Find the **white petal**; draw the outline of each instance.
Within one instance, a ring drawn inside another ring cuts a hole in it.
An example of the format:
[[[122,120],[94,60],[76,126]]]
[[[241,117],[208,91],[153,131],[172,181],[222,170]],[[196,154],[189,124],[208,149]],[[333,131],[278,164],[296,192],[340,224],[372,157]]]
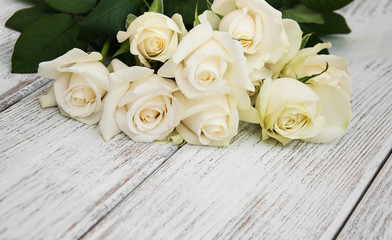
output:
[[[85,80],[90,82],[91,84],[96,86],[107,91],[109,87],[108,78],[109,71],[107,69],[101,62],[78,62],[69,67],[59,67],[57,68],[59,72],[66,72],[75,73],[81,76]]]
[[[177,13],[173,15],[171,19],[176,23],[179,28],[180,31],[179,36],[179,41],[181,41],[183,37],[187,34],[187,31],[185,25],[184,25],[182,16],[179,14]]]
[[[122,70],[128,68],[128,66],[124,63],[121,61],[117,59],[113,59],[108,68],[108,69],[110,73]]]
[[[217,85],[212,88],[202,91],[204,90],[199,90],[194,87],[189,81],[185,75],[184,77],[184,73],[182,64],[179,64],[177,68],[175,76],[176,80],[176,82],[184,95],[188,98],[192,99],[201,98],[205,97],[210,96],[220,95],[229,93],[230,90],[228,85],[223,81],[219,81]]]
[[[104,108],[101,120],[99,124],[100,130],[105,141],[109,141],[112,137],[121,132],[121,131],[117,124],[116,119],[116,114],[117,106],[123,96],[127,90],[128,89],[128,85],[126,85],[121,88],[117,88],[110,91],[109,91],[107,96],[105,97]]]
[[[236,41],[231,38],[230,34],[222,32],[214,32],[214,38],[217,39],[232,55],[232,59],[235,61],[231,65],[227,70],[225,76],[226,80],[228,81],[230,85],[246,89],[250,91],[254,91],[255,90],[254,86],[251,81],[248,74],[246,64],[246,59],[243,53],[242,46]]]
[[[283,105],[287,103],[294,102],[317,102],[319,99],[318,95],[307,85],[295,79],[287,78],[280,78],[272,81],[270,89],[270,97],[273,96],[273,101],[269,101],[266,112],[267,115],[275,111]]]
[[[131,67],[123,68],[120,70],[112,73],[108,76],[112,79],[111,82],[111,89],[115,86],[123,86],[135,81],[145,79],[153,75],[154,71],[151,69],[145,67],[133,66]]]
[[[178,65],[179,64],[176,64],[170,59],[159,69],[157,74],[162,77],[170,78],[174,78],[175,76],[176,69]]]
[[[176,130],[182,138],[190,144],[197,145],[201,145],[200,140],[199,142],[199,137],[192,131],[186,126],[184,124],[180,123],[176,128]]]
[[[117,34],[117,39],[119,43],[121,43],[128,39],[132,34],[130,31],[125,31],[127,32],[121,31],[120,30]]]
[[[235,0],[214,0],[212,5],[211,7],[214,12],[218,14],[223,16],[230,12],[235,10],[237,8],[235,4]]]
[[[341,90],[337,88],[326,85],[320,85],[313,90],[319,95],[320,99],[320,103],[322,107],[321,115],[325,117],[325,126],[321,132],[313,138],[307,139],[304,140],[306,141],[318,143],[325,143],[330,142],[343,135],[344,132],[348,125],[351,120],[351,107],[349,99],[347,95]]]
[[[299,26],[299,25],[296,21],[289,19],[283,19],[282,22],[289,41],[289,48],[288,52],[284,55],[282,59],[280,60],[275,64],[267,64],[268,69],[272,71],[274,74],[278,74],[283,68],[298,52],[300,48],[302,41],[302,31]]]
[[[202,13],[202,14],[198,16],[200,22],[203,23],[207,22],[210,23],[210,24],[214,30],[218,30],[219,29],[219,25],[221,20],[215,13],[209,10],[207,10]]]
[[[178,46],[176,51],[173,56],[172,59],[174,63],[179,63],[184,59],[195,49],[196,49],[207,41],[211,38],[213,34],[213,30],[210,24],[208,23],[202,23],[193,28],[182,40]]]
[[[97,52],[93,52],[89,54],[79,49],[75,48],[63,55],[53,60],[39,63],[39,66],[37,75],[53,79],[57,79],[61,74],[62,73],[56,69],[63,67],[66,67],[77,62],[81,63],[82,62],[89,62],[100,61],[102,58],[101,54]]]
[[[238,109],[239,115],[240,120],[243,121],[250,123],[259,124],[260,122],[260,120],[258,112],[254,107],[251,106],[247,109]]]
[[[45,95],[40,96],[39,99],[40,103],[42,108],[45,108],[57,106],[57,103],[55,97],[54,90],[54,86],[52,85],[48,93]]]

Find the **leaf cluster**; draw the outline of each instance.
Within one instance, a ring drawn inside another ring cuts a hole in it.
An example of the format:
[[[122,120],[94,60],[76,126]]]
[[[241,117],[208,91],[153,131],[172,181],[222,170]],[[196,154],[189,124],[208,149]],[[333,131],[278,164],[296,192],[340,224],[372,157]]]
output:
[[[350,33],[351,31],[344,17],[334,11],[344,7],[354,0],[265,0],[271,5],[282,12],[282,17],[295,20],[300,24],[301,28],[305,35],[312,33],[307,40],[305,47],[311,47],[319,43],[323,42],[320,37],[324,35],[333,34],[343,34]],[[328,50],[323,50],[323,53],[328,53]]]
[[[40,62],[50,60],[64,54],[71,49],[75,47],[79,48],[85,51],[90,50],[100,50],[108,39],[113,39],[119,30],[125,30],[125,21],[130,13],[138,16],[145,12],[153,2],[152,0],[28,0],[34,6],[17,11],[6,23],[6,27],[19,31],[21,34],[15,45],[12,60],[12,72],[17,73],[29,73],[36,72]],[[175,13],[179,13],[184,17],[184,21],[187,26],[191,26],[193,23],[196,4],[198,0],[165,0],[164,11],[166,15],[171,16]],[[126,53],[121,56],[123,61],[132,64],[134,61],[133,57]],[[114,54],[121,46],[114,41],[108,50]],[[200,13],[207,9],[207,3],[203,1],[199,6]]]

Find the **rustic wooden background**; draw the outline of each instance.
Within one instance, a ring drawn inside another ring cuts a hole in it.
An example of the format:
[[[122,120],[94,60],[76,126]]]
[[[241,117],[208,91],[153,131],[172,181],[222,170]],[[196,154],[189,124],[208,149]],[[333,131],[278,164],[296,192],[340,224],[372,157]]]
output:
[[[272,140],[261,143],[259,126],[241,123],[239,133],[228,148],[201,147],[186,145],[180,148],[169,145],[134,143],[121,133],[108,143],[103,141],[96,126],[91,127],[61,116],[56,108],[41,110],[37,98],[48,91],[51,81],[32,74],[10,74],[10,62],[13,46],[19,34],[4,27],[4,23],[15,11],[28,5],[20,1],[1,0],[0,5],[0,137],[0,239],[94,239],[98,238],[121,239],[317,239],[392,239],[392,95],[392,0],[356,0],[341,11],[347,19],[353,31],[350,35],[333,36],[325,38],[334,44],[332,53],[348,58],[353,84],[353,118],[345,136],[329,144],[317,145],[297,141],[283,147]]]

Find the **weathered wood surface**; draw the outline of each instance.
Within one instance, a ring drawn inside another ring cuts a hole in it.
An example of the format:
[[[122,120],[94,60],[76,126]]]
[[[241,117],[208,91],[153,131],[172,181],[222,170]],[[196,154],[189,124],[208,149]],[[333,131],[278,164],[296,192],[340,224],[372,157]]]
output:
[[[31,6],[24,1],[6,0],[0,0],[0,53],[1,51],[0,60],[0,112],[16,102],[27,96],[40,87],[41,87],[50,80],[38,77],[34,74],[11,74],[11,57],[13,52],[13,48],[20,33],[5,27],[5,23],[12,14],[18,10],[24,8]]]
[[[391,45],[392,39],[392,28],[390,24],[392,21],[392,0],[355,0],[345,8],[339,11],[344,15],[352,31],[349,35],[338,35],[330,36],[325,39],[333,42],[333,47],[330,49],[331,53],[354,60],[355,59],[367,59],[387,56],[392,57],[392,49]]]
[[[86,239],[106,238],[113,239],[121,239],[129,237],[136,239],[161,239],[165,238],[184,239],[272,239],[309,239],[330,238],[335,235],[358,200],[392,146],[392,87],[389,83],[391,79],[392,58],[381,58],[370,60],[354,61],[350,62],[354,79],[353,120],[345,135],[340,139],[328,144],[321,145],[295,142],[283,148],[273,141],[261,142],[259,127],[243,124],[240,132],[229,148],[203,148],[195,146],[184,146],[87,234]]]
[[[261,142],[259,126],[242,124],[241,131],[229,148],[216,148],[185,146],[179,150],[169,145],[132,143],[123,134],[106,143],[101,140],[97,127],[90,127],[60,116],[56,108],[41,110],[36,98],[48,89],[47,85],[30,95],[32,91],[48,81],[31,75],[11,75],[9,60],[17,33],[7,29],[0,29],[1,49],[5,51],[1,58],[0,76],[7,82],[1,87],[0,96],[0,116],[0,225],[0,239],[17,238],[74,239],[82,236],[87,239],[103,237],[118,239],[127,238],[139,239],[162,238],[193,239],[261,238],[331,238],[338,232],[375,176],[392,146],[392,85],[392,50],[389,45],[392,34],[387,24],[391,22],[392,6],[389,0],[357,0],[348,7],[342,10],[354,32],[346,36],[333,36],[329,38],[335,44],[331,52],[348,58],[354,84],[353,120],[344,137],[330,144],[320,145],[295,142],[283,148],[274,141]],[[379,188],[390,191],[390,170],[385,169],[381,174],[354,212],[339,237],[363,236],[364,240],[376,236],[388,237],[389,232],[381,236],[383,227],[388,227],[391,208],[387,196],[380,196]],[[1,0],[2,23],[13,13],[9,9],[22,7],[17,1]],[[364,231],[370,222],[364,220],[369,213],[374,223],[380,215],[370,213],[372,206],[377,206],[384,220],[371,231]],[[23,98],[20,102],[8,107]]]
[[[338,239],[392,239],[392,164],[392,157],[390,157],[382,169],[362,200],[356,208],[353,214],[339,235]]]
[[[0,113],[0,239],[57,239],[61,238],[72,239],[79,237],[83,234],[96,222],[115,206],[178,149],[170,145],[134,143],[124,135],[119,135],[109,142],[103,142],[97,127],[91,127],[61,116],[56,108],[41,110],[37,97],[47,91],[47,86]]]

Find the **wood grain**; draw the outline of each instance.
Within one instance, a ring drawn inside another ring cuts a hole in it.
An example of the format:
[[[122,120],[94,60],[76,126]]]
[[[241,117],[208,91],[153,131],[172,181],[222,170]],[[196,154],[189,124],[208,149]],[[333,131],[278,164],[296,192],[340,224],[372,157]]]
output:
[[[379,59],[351,61],[354,82],[353,119],[347,132],[342,138],[331,143],[322,145],[295,142],[283,147],[273,141],[260,142],[260,127],[242,124],[240,132],[229,148],[215,148],[191,146],[184,146],[86,235],[85,239],[109,238],[114,239],[132,238],[137,239],[303,239],[332,238],[336,233],[352,209],[392,146],[392,87],[389,83],[392,77],[392,58],[377,58]]]
[[[344,35],[332,35],[324,38],[324,40],[333,42],[333,47],[329,50],[333,54],[351,59],[367,59],[388,56],[392,56],[392,48],[390,43],[392,42],[392,29],[389,23],[392,23],[392,1],[388,0],[356,0],[340,11],[345,17],[352,31],[350,34]]]
[[[73,239],[78,238],[113,208],[178,149],[169,144],[163,145],[152,143],[134,143],[127,137],[121,134],[108,142],[103,141],[97,127],[91,127],[61,116],[56,108],[42,110],[38,102],[38,96],[48,90],[48,85],[4,111],[0,115],[0,172],[0,239]]]
[[[49,81],[48,79],[38,77],[34,74],[11,74],[11,57],[13,52],[13,48],[20,33],[5,27],[5,23],[12,14],[18,10],[24,8],[32,6],[23,1],[11,0],[0,0],[0,53],[1,51],[0,60],[0,112],[23,98],[27,96],[40,87],[41,87]]]
[[[392,164],[392,155],[387,161],[385,165],[371,186],[362,200],[356,208],[353,214],[338,237],[338,239],[392,239]]]

